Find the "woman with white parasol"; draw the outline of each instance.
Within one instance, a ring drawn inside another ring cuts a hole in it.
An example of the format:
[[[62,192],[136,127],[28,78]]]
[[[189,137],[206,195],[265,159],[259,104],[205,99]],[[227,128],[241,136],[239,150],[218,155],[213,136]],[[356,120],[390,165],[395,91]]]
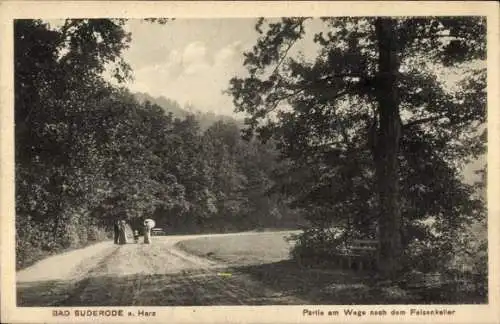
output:
[[[155,227],[155,221],[152,219],[146,219],[144,222],[144,243],[146,244],[150,244],[151,242],[151,229]]]

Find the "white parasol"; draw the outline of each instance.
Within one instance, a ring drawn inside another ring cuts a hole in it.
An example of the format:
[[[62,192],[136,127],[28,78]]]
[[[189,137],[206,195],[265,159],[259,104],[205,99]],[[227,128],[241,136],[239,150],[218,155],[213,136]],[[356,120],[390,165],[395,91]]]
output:
[[[156,225],[154,220],[152,219],[147,219],[144,221],[144,225],[150,229],[154,228],[155,226]]]

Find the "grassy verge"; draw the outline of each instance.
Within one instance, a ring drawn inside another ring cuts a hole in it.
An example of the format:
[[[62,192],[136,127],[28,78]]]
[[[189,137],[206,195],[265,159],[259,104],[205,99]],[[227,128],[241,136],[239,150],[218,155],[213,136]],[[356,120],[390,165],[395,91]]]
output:
[[[290,258],[290,250],[293,244],[285,240],[291,232],[261,232],[259,233],[246,233],[242,235],[198,238],[179,242],[177,246],[187,252],[227,264],[230,272],[245,273],[252,278],[285,295],[292,295],[308,301],[312,304],[318,303],[337,304],[375,304],[383,302],[389,303],[394,301],[411,300],[412,296],[408,297],[404,292],[371,287],[371,281],[368,273],[353,272],[348,270],[306,267],[300,265]]]
[[[378,282],[373,279],[374,273],[331,268],[327,266],[303,266],[290,259],[289,252],[292,244],[285,240],[289,232],[265,232],[261,233],[246,233],[241,235],[205,237],[178,242],[178,247],[190,253],[218,261],[227,264],[230,271],[246,274],[270,288],[287,295],[294,295],[313,304],[463,304],[486,303],[484,299],[457,292],[454,288],[449,291],[441,289],[429,289],[417,291],[404,289],[396,282]]]
[[[276,262],[289,259],[289,253],[291,244],[285,240],[291,233],[287,231],[281,232],[262,232],[248,233],[240,235],[215,237],[206,237],[182,241],[176,244],[178,247],[192,254],[227,263],[229,265],[246,265]]]

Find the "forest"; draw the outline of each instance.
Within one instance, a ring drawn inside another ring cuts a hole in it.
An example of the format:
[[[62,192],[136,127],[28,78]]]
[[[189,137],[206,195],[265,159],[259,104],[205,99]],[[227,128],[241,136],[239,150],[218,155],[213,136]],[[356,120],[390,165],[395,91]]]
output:
[[[243,140],[240,135],[241,122],[208,114],[190,114],[174,101],[159,100],[163,107],[153,103],[154,98],[134,93],[105,81],[101,75],[105,65],[116,62],[116,79],[121,80],[130,72],[120,57],[130,36],[123,32],[120,21],[98,20],[68,20],[60,30],[50,29],[43,21],[17,20],[15,26],[16,214],[16,255],[18,267],[24,267],[47,255],[105,239],[110,235],[113,222],[119,217],[125,217],[132,226],[137,226],[145,218],[152,218],[170,234],[237,231],[270,228],[295,228],[300,220],[299,214],[290,210],[277,194],[268,194],[274,171],[278,166],[276,150],[269,144]]]
[[[486,60],[486,22],[482,17],[378,18],[321,18],[331,32],[311,35],[320,49],[312,63],[290,55],[292,46],[307,35],[308,18],[258,19],[255,28],[259,36],[254,47],[244,54],[248,76],[233,78],[227,87],[237,111],[248,114],[244,122],[185,112],[176,102],[163,98],[160,104],[145,94],[135,94],[104,79],[101,73],[110,69],[118,84],[134,74],[122,57],[133,36],[123,29],[126,19],[67,20],[61,28],[53,29],[40,20],[17,20],[15,24],[16,251],[17,267],[25,267],[46,255],[107,238],[115,217],[126,217],[132,225],[149,216],[170,233],[207,233],[275,228],[304,228],[291,255],[302,260],[332,256],[344,241],[354,238],[379,238],[381,273],[389,277],[411,269],[471,272],[485,280],[487,268],[485,165],[476,184],[463,181],[463,166],[486,155],[486,67],[477,62]],[[460,67],[463,77],[452,89],[441,79],[444,68]],[[169,23],[151,19],[150,23]]]

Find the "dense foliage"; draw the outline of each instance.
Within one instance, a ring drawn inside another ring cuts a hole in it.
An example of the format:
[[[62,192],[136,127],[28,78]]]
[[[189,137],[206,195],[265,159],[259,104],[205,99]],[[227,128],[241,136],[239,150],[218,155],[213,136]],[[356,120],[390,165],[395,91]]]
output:
[[[334,250],[337,243],[353,237],[379,237],[379,267],[383,275],[392,276],[422,260],[428,261],[427,269],[449,263],[462,234],[472,223],[484,221],[485,215],[484,201],[476,195],[475,187],[462,181],[461,176],[463,166],[484,153],[486,134],[486,68],[480,63],[486,56],[485,36],[486,21],[480,17],[379,18],[361,17],[322,18],[323,29],[317,29],[318,21],[310,18],[285,18],[268,22],[261,18],[255,26],[260,36],[252,50],[244,54],[248,76],[232,79],[230,88],[237,110],[249,113],[247,135],[257,134],[262,141],[273,139],[288,163],[280,175],[281,191],[292,197],[296,207],[305,209],[312,226],[300,238],[295,254],[309,256],[313,251]],[[293,55],[293,46],[307,38],[313,39],[318,49],[316,56]],[[452,68],[462,74],[462,80],[450,86],[446,80]],[[331,233],[331,227],[345,229],[340,233]]]
[[[262,19],[255,28],[262,34],[253,50],[245,54],[249,77],[232,79],[230,91],[239,110],[249,113],[247,136],[256,131],[259,139],[241,140],[239,122],[184,111],[176,102],[164,98],[156,99],[111,85],[101,75],[110,70],[118,82],[128,79],[132,71],[120,56],[132,37],[123,30],[124,20],[68,20],[59,28],[51,28],[41,21],[19,20],[15,21],[16,253],[18,267],[26,266],[47,254],[105,239],[116,217],[126,217],[134,228],[146,217],[152,217],[169,232],[219,232],[271,227],[296,227],[304,214],[310,227],[299,238],[293,255],[299,258],[316,254],[322,259],[334,253],[336,247],[354,237],[381,237],[382,264],[388,273],[399,267],[422,270],[453,269],[486,277],[487,261],[484,179],[476,186],[461,181],[462,166],[484,153],[486,132],[485,68],[479,62],[485,58],[485,21],[479,17],[421,19],[323,18],[324,32],[307,32],[309,18],[286,18],[265,27]],[[295,43],[306,37],[313,37],[319,50],[313,59],[290,56]],[[442,78],[450,67],[457,68],[463,79],[451,88]]]
[[[16,244],[17,267],[23,267],[50,253],[84,245],[107,237],[117,216],[127,218],[133,227],[140,225],[144,217],[153,217],[159,226],[170,232],[230,231],[275,226],[286,226],[286,221],[276,222],[281,216],[292,217],[278,201],[266,193],[271,183],[270,173],[276,166],[271,146],[254,141],[248,142],[241,140],[237,124],[229,121],[206,124],[201,131],[197,118],[188,114],[176,118],[163,107],[137,97],[125,90],[109,84],[101,75],[104,70],[112,70],[118,82],[130,77],[130,68],[121,58],[121,53],[127,48],[131,36],[124,32],[122,20],[67,20],[61,28],[52,28],[40,21],[18,19],[15,23],[15,34]],[[290,218],[289,227],[296,221]],[[170,105],[179,107],[174,101]]]

